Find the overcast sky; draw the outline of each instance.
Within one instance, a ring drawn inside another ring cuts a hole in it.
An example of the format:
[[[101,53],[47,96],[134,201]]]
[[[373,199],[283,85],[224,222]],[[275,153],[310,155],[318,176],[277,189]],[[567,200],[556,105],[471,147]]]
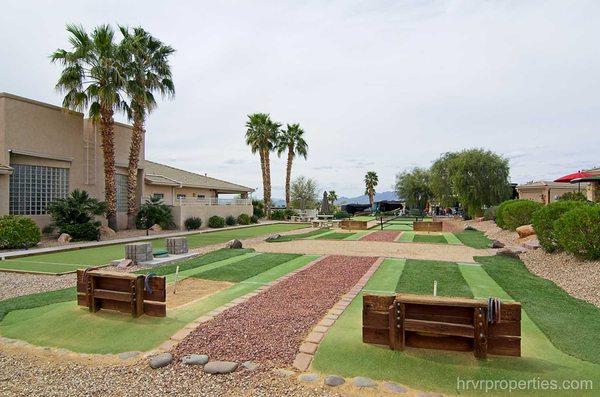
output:
[[[87,29],[101,23],[140,25],[177,50],[172,59],[176,96],[173,101],[163,101],[147,122],[146,158],[250,186],[261,189],[259,162],[244,144],[246,114],[264,111],[282,123],[301,123],[310,146],[308,161],[296,160],[292,174],[315,178],[322,189],[335,189],[340,197],[363,194],[363,175],[371,169],[380,175],[379,191],[391,190],[396,173],[415,166],[427,166],[443,152],[481,146],[510,158],[512,182],[551,179],[574,171],[600,165],[600,43],[600,1],[301,1],[188,1],[11,1],[4,2],[0,16],[0,90],[59,105],[62,97],[53,90],[60,68],[49,63],[48,56],[55,48],[68,47],[65,23],[82,23]],[[272,163],[273,197],[283,197],[285,161],[276,158]]]

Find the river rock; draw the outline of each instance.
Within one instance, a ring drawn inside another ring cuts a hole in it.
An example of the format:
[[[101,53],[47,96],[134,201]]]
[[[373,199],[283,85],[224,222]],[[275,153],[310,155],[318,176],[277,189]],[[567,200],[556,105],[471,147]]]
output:
[[[401,385],[391,382],[388,382],[384,383],[384,388],[389,391],[393,393],[405,393],[409,390],[407,388]]]
[[[258,369],[260,365],[251,361],[247,361],[243,363],[242,362],[242,366],[247,370],[250,371],[254,371]]]
[[[469,224],[465,226],[464,225],[464,230],[467,231],[476,231],[477,229],[471,225]]]
[[[279,234],[275,234],[277,233],[269,235],[266,239],[266,241],[273,241],[278,239],[282,236]]]
[[[325,385],[334,387],[339,386],[345,383],[345,379],[343,377],[336,375],[329,375],[324,379],[324,383]]]
[[[70,242],[72,239],[72,238],[69,234],[65,233],[61,233],[57,240],[59,244],[66,244]]]
[[[233,239],[226,243],[226,248],[233,249],[241,249],[243,246],[241,241],[237,239]]]
[[[181,362],[184,364],[189,365],[205,365],[209,360],[209,359],[208,355],[192,354],[185,356],[181,358]]]
[[[361,376],[353,378],[353,382],[354,386],[361,388],[369,388],[376,387],[377,383],[371,379],[366,377],[362,377]]]
[[[306,373],[298,376],[298,380],[305,382],[314,382],[318,379],[318,375],[314,373]]]
[[[505,246],[506,245],[498,240],[492,240],[492,248],[497,249],[504,248]]]
[[[171,363],[173,359],[173,357],[171,353],[163,353],[155,356],[150,359],[150,367],[154,369],[160,368],[165,366]]]
[[[203,366],[203,370],[205,373],[214,374],[227,374],[231,373],[235,371],[238,365],[236,362],[222,361],[212,361]]]

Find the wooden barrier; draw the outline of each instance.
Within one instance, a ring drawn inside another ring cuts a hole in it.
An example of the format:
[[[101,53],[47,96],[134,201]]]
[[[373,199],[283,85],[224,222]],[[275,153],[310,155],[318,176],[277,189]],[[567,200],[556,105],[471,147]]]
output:
[[[499,321],[492,323],[487,322],[487,300],[481,300],[402,294],[394,296],[384,296],[364,294],[363,299],[363,342],[388,346],[394,350],[402,350],[406,347],[461,351],[473,351],[476,357],[485,358],[487,354],[513,356],[521,356],[521,304],[516,302],[502,302]]]
[[[102,309],[113,310],[125,313],[129,313],[134,317],[138,317],[144,314],[151,316],[166,317],[166,278],[157,276],[152,277],[149,282],[152,293],[145,289],[145,276],[131,273],[102,271],[94,269],[79,269],[77,273],[77,301],[79,306],[87,306],[92,313]]]
[[[346,230],[367,230],[368,228],[368,222],[366,221],[344,220],[340,222],[340,228]]]
[[[442,232],[443,230],[443,222],[439,221],[433,221],[429,222],[421,221],[417,221],[413,222],[413,231],[417,231],[438,232]]]

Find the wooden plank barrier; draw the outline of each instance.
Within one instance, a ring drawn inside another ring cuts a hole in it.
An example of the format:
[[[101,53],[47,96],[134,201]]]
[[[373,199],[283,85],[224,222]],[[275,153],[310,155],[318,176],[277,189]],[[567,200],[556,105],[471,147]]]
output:
[[[101,309],[112,310],[130,314],[134,317],[138,317],[144,314],[151,316],[166,317],[166,278],[162,276],[151,277],[148,284],[151,289],[145,290],[145,276],[131,273],[102,271],[95,268],[77,269],[77,301],[79,306],[87,306],[92,313]]]
[[[413,224],[413,231],[417,231],[438,232],[442,232],[443,230],[443,222],[439,221],[433,221],[429,222],[421,221],[414,221]]]
[[[513,356],[521,356],[521,304],[516,302],[502,302],[499,321],[491,323],[487,321],[488,304],[486,300],[401,294],[394,296],[385,296],[365,294],[363,298],[363,343],[386,345],[395,350],[402,350],[406,347],[461,351],[473,351],[476,357],[485,358],[487,354]]]

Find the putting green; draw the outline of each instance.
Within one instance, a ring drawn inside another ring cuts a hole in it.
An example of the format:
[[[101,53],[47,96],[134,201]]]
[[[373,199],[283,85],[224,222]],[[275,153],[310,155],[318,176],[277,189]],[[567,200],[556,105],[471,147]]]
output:
[[[81,268],[104,265],[118,259],[123,258],[125,250],[125,243],[105,246],[94,247],[36,255],[0,261],[0,269],[49,273],[58,273],[71,272]],[[235,238],[242,239],[263,235],[288,231],[306,227],[306,224],[270,224],[243,228],[229,229],[192,234],[186,236],[189,248],[196,248],[209,245],[223,243]],[[165,248],[165,237],[150,240],[154,249]]]
[[[195,319],[234,299],[253,291],[263,284],[274,280],[294,270],[302,267],[318,257],[314,255],[304,255],[283,263],[244,281],[207,297],[181,307],[167,310],[167,317],[163,318],[144,316],[135,319],[123,314],[110,311],[101,311],[92,314],[85,308],[76,305],[75,301],[64,302],[23,310],[10,311],[0,323],[0,334],[6,337],[23,340],[35,345],[69,349],[76,352],[108,354],[129,351],[145,351],[156,347],[166,340],[173,334]],[[191,272],[179,275],[197,277],[204,271],[210,271],[220,267],[226,267],[238,262],[242,263],[257,254],[250,253],[204,266],[196,272]]]
[[[522,358],[491,356],[484,360],[476,360],[472,354],[422,349],[408,349],[404,351],[393,351],[388,348],[362,343],[361,327],[362,321],[362,294],[359,294],[331,328],[317,350],[312,366],[317,371],[328,374],[335,373],[346,377],[365,376],[377,379],[394,381],[421,390],[464,395],[508,395],[508,390],[498,389],[489,391],[468,389],[457,390],[458,380],[527,381],[534,379],[556,381],[562,386],[562,380],[591,380],[596,389],[600,383],[600,366],[574,358],[555,348],[545,336],[531,321],[524,311],[522,318]],[[448,264],[458,268],[473,295],[477,297],[497,296],[509,300],[509,296],[480,266]],[[387,260],[383,263],[364,288],[367,292],[391,293],[408,267],[401,260]],[[536,390],[531,388],[527,390],[516,390],[509,394],[526,396],[573,395],[563,390]],[[579,390],[576,395],[598,395],[596,390],[583,391]],[[432,277],[423,272],[423,276],[428,279]]]

